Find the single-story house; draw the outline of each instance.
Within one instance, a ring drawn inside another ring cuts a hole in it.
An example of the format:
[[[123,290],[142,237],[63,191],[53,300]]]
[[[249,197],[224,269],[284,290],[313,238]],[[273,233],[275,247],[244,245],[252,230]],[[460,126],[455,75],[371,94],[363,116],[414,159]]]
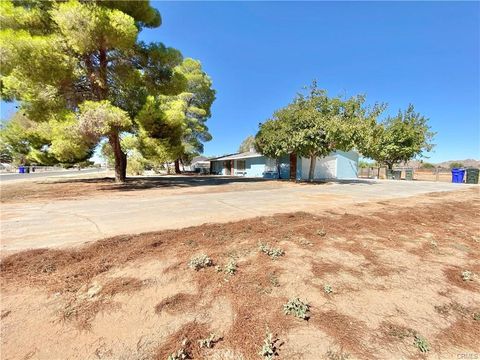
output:
[[[199,173],[206,174],[210,173],[210,161],[207,157],[203,156],[198,156],[193,158],[190,165],[189,166],[189,170],[192,171]]]
[[[210,172],[214,174],[230,176],[239,176],[304,180],[308,179],[310,163],[310,159],[291,154],[276,160],[265,156],[254,151],[248,151],[250,152],[238,153],[216,158],[210,160]],[[354,151],[345,152],[341,151],[337,151],[324,158],[317,158],[314,175],[314,179],[350,179],[357,178],[358,172],[358,164],[359,154]]]

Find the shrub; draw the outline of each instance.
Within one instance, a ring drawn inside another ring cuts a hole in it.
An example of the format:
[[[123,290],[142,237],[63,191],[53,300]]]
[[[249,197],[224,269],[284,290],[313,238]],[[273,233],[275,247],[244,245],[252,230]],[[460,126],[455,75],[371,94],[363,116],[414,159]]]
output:
[[[414,345],[421,351],[419,352],[425,353],[429,351],[430,349],[429,344],[425,338],[420,335],[416,334],[414,337]]]
[[[260,244],[260,251],[268,255],[270,258],[275,259],[278,257],[283,256],[285,251],[279,248],[275,248],[271,247],[267,244]]]
[[[423,163],[420,167],[422,169],[435,169],[435,165],[427,162]]]
[[[201,254],[192,258],[189,263],[189,267],[197,271],[203,268],[208,267],[213,265],[213,261],[205,254]]]
[[[472,272],[468,270],[464,270],[461,275],[463,280],[466,281],[473,281],[473,274]]]
[[[464,166],[464,164],[459,162],[453,162],[449,164],[450,169],[459,168],[463,168]]]
[[[230,275],[234,275],[236,273],[237,269],[237,264],[236,262],[232,257],[225,266],[225,273],[226,273]]]
[[[324,292],[327,294],[329,294],[333,292],[333,289],[331,285],[329,284],[325,284],[324,287]]]
[[[305,303],[298,298],[296,298],[289,300],[284,306],[284,313],[287,315],[293,315],[296,317],[306,320],[309,318],[309,310],[310,306],[306,303]]]
[[[267,360],[272,360],[274,356],[278,356],[278,350],[276,344],[278,340],[274,338],[272,333],[267,329],[265,338],[261,349],[259,353],[260,356]]]
[[[271,285],[275,287],[279,287],[280,285],[280,283],[276,274],[274,273],[270,273],[269,276],[269,280]]]
[[[190,357],[186,349],[186,347],[188,344],[188,340],[186,339],[185,338],[182,342],[182,346],[178,351],[173,353],[168,356],[167,360],[182,360],[187,359]]]
[[[326,352],[326,358],[329,360],[346,360],[350,358],[350,354],[346,353],[337,352],[330,350]]]
[[[200,348],[213,348],[214,344],[220,340],[220,338],[215,335],[217,334],[211,333],[209,337],[208,338],[199,340],[199,344]]]
[[[317,230],[317,235],[321,236],[322,237],[326,236],[327,233],[326,232],[322,226],[322,229]]]

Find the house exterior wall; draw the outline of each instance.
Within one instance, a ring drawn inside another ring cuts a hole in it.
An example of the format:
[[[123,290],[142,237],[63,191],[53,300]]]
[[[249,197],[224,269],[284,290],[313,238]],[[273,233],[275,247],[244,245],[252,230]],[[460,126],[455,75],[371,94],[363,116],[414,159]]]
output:
[[[317,158],[315,166],[314,175],[314,179],[332,179],[337,177],[336,171],[337,157],[335,154],[322,158]],[[310,158],[301,158],[301,180],[308,180],[310,165]]]
[[[357,178],[358,174],[358,163],[359,155],[354,151],[346,152],[338,151],[323,158],[317,158],[314,175],[314,179],[348,179]],[[297,157],[297,173],[296,180],[308,180],[308,177],[310,165],[310,159],[308,158]]]
[[[245,163],[245,171],[244,169],[245,175],[243,176],[250,177],[263,177],[263,173],[265,172],[265,163],[266,159],[262,156],[263,157],[250,158],[244,159]],[[237,163],[237,160],[235,160],[235,163]],[[236,168],[237,170],[237,166],[236,164]]]
[[[272,178],[278,178],[278,171],[275,160],[264,156],[259,157],[249,158],[233,160],[234,168],[232,175],[237,176]],[[280,173],[282,179],[289,179],[290,165],[289,156],[284,156],[279,160],[280,164]],[[224,165],[224,160],[211,160],[211,166],[212,172],[215,174],[227,175]],[[241,166],[241,161],[244,161],[245,167]]]
[[[353,179],[358,177],[358,166],[359,154],[354,151],[345,152],[341,151],[337,151],[337,179]]]
[[[356,178],[358,174],[358,162],[359,156],[355,151],[346,152],[338,151],[325,158],[317,158],[314,175],[314,179],[349,179]],[[274,159],[261,156],[262,157],[245,158],[232,161],[234,169],[231,175],[238,176],[272,178],[278,178],[278,170]],[[297,156],[296,167],[296,180],[307,180],[309,171],[310,159]],[[290,179],[290,156],[285,156],[279,159],[280,167],[280,178],[285,179]],[[212,160],[212,171],[217,174],[228,175],[225,169],[224,160]],[[240,161],[244,161],[245,167],[240,166]]]

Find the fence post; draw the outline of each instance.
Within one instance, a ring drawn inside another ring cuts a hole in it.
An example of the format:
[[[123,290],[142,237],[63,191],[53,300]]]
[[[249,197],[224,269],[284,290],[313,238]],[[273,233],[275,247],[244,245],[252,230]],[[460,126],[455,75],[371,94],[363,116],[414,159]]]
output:
[[[435,178],[435,181],[438,182],[439,180],[439,169],[438,166],[435,170],[435,176],[436,174]]]

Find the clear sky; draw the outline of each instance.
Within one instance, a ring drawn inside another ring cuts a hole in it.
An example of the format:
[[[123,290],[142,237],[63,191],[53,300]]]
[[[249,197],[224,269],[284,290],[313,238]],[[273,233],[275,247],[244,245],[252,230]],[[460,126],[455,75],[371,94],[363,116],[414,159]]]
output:
[[[268,2],[155,2],[162,15],[163,24],[160,28],[143,31],[142,38],[146,40],[159,41],[182,50],[184,56],[199,59],[212,78],[217,94],[212,117],[208,122],[213,138],[205,147],[205,153],[210,155],[234,152],[244,137],[256,133],[259,123],[266,119],[277,109],[287,104],[302,87],[315,79],[333,95],[365,93],[370,102],[387,102],[392,113],[413,103],[418,111],[430,118],[431,125],[438,134],[435,140],[437,147],[431,157],[432,161],[469,158],[480,158],[479,20],[480,7],[478,2]]]
[[[387,102],[392,115],[412,102],[418,111],[427,116],[434,131],[438,132],[435,141],[436,147],[429,161],[436,162],[455,159],[480,158],[480,85],[479,62],[480,2],[474,2],[198,2],[152,2],[162,14],[163,22],[161,28],[144,30],[139,37],[146,41],[158,41],[181,50],[185,57],[199,59],[212,79],[217,95],[208,124],[214,139],[205,146],[207,156],[235,152],[243,138],[257,131],[258,123],[264,121],[277,109],[287,104],[302,87],[315,79],[332,95],[365,93],[369,102]],[[2,117],[8,109],[4,107]]]

